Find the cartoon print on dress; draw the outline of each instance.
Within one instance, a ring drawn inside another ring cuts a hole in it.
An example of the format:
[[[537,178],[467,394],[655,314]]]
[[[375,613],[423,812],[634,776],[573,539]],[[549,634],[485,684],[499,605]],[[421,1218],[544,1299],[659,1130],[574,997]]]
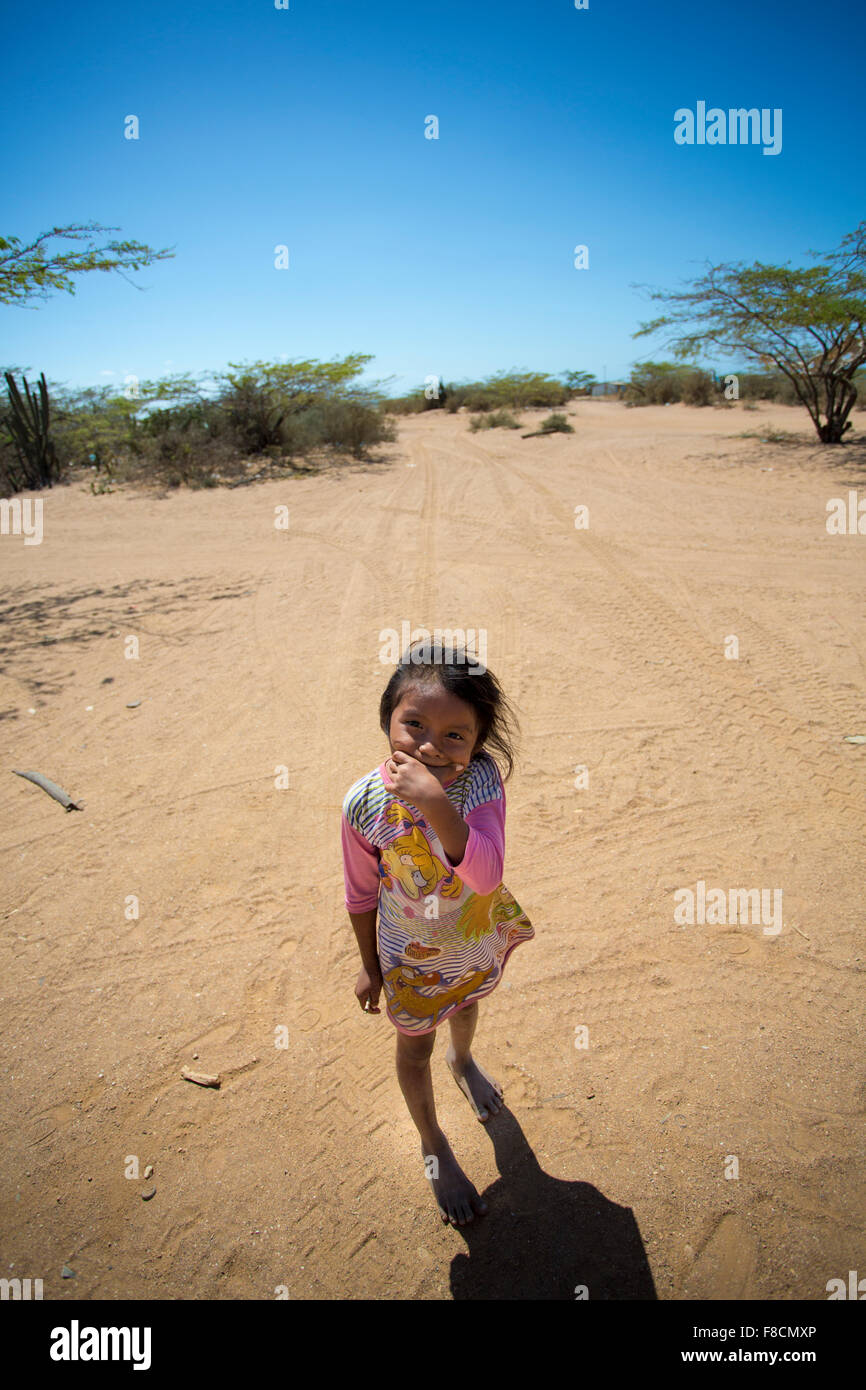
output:
[[[418,941],[412,941],[405,948],[404,954],[412,959],[422,961],[441,955],[441,948],[437,947],[429,947]]]
[[[468,971],[449,988],[432,998],[421,994],[420,987],[442,985],[442,976],[438,971],[423,973],[412,966],[400,965],[387,972],[382,978],[387,987],[391,1003],[413,1018],[431,1018],[463,999],[482,985],[495,968]]]
[[[444,898],[460,897],[464,886],[451,867],[446,865],[433,853],[416,816],[407,808],[393,801],[385,812],[385,819],[403,830],[381,852],[379,872],[386,889],[392,890],[395,880],[409,899],[417,900],[438,890]]]
[[[495,940],[492,946],[493,961],[483,968],[469,968],[450,983],[438,970],[426,971],[406,962],[394,966],[383,975],[389,1012],[415,1020],[430,1020],[435,1027],[442,1013],[472,996],[500,975],[505,958],[518,941],[531,939],[534,934],[533,927],[508,890],[502,885],[492,894],[486,895],[488,924],[486,934],[492,934]],[[417,958],[413,942],[403,953]],[[421,992],[430,988],[438,991],[432,996]]]
[[[485,895],[473,894],[466,902],[461,910],[457,923],[457,928],[466,940],[479,939],[493,928],[512,922],[524,921],[528,926],[528,921],[519,905],[504,884],[500,884],[493,892]]]

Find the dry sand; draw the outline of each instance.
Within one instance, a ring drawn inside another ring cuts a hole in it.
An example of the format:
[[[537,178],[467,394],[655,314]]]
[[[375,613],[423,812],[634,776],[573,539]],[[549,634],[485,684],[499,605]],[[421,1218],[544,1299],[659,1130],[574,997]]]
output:
[[[269,1299],[283,1285],[292,1299],[570,1298],[584,1284],[591,1299],[826,1298],[826,1281],[866,1267],[864,1246],[863,845],[865,748],[843,740],[866,731],[865,537],[827,535],[826,502],[866,479],[849,451],[816,448],[803,411],[643,408],[583,400],[568,407],[575,434],[525,440],[507,430],[470,434],[465,414],[409,417],[375,464],[229,490],[92,496],[80,482],[45,494],[43,545],[3,536],[2,721],[2,1276],[42,1277],[45,1299]],[[489,662],[522,714],[522,760],[508,787],[506,880],[538,932],[511,957],[502,986],[480,1007],[477,1059],[503,1083],[508,1110],[483,1127],[449,1077],[440,1036],[432,1063],[441,1124],[491,1212],[460,1231],[440,1224],[394,1070],[395,1031],[385,1016],[364,1016],[352,993],[360,962],[343,902],[338,820],[344,791],[381,760],[379,630],[415,625],[487,629]],[[673,893],[701,880],[709,887],[783,889],[783,931],[768,936],[759,924],[677,926]],[[38,769],[86,808],[68,813],[10,769]],[[736,435],[773,424],[801,433],[802,445],[776,446]],[[219,1091],[180,1078],[183,1066],[222,1074]],[[576,505],[590,507],[589,530],[573,526]],[[290,507],[288,531],[274,528],[276,506]],[[140,641],[138,660],[123,657],[128,635]],[[724,657],[729,635],[739,637],[739,660]],[[589,787],[574,787],[576,766],[589,768]]]

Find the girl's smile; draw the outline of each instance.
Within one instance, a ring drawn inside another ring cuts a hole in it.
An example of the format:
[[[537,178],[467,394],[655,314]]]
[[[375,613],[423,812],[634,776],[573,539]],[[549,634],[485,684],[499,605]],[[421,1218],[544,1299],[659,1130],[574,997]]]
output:
[[[392,712],[389,733],[390,751],[401,751],[423,763],[440,782],[459,765],[465,768],[474,753],[478,735],[478,720],[472,707],[437,685],[408,687]]]

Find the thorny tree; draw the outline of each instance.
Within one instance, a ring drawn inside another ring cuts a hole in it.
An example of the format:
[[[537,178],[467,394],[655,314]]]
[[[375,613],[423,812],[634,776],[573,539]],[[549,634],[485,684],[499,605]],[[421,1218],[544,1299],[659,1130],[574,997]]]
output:
[[[674,306],[672,311],[640,326],[635,338],[676,325],[692,326],[667,340],[678,358],[689,360],[710,348],[741,354],[767,367],[774,366],[789,378],[800,401],[806,406],[821,442],[838,445],[851,425],[847,418],[858,397],[853,376],[866,361],[866,224],[865,220],[829,254],[809,253],[818,264],[803,268],[762,264],[709,265],[706,274],[680,291],[649,290],[649,297]]]

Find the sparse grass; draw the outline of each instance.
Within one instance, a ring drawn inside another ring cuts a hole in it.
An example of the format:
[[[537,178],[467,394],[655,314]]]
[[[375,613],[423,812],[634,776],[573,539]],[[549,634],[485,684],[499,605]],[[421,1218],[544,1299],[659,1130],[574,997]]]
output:
[[[544,419],[536,430],[522,436],[524,438],[546,435],[556,432],[574,432],[573,426],[569,422],[565,414],[555,412]]]
[[[803,437],[790,431],[780,430],[772,426],[764,430],[751,430],[740,433],[737,437],[747,439],[757,439],[764,443],[781,444],[803,443]],[[814,445],[814,439],[808,442]]]
[[[478,414],[473,416],[470,422],[470,431],[475,432],[482,429],[499,428],[517,429],[521,428],[521,424],[512,413],[506,410],[498,410],[488,414]]]

